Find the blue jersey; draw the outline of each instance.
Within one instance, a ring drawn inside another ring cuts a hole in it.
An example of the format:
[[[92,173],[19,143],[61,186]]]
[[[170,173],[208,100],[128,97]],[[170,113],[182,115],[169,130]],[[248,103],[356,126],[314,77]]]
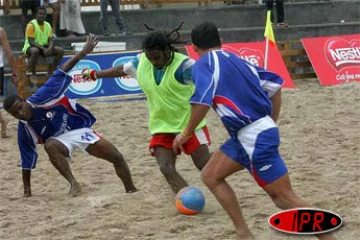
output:
[[[272,110],[272,105],[269,98],[281,87],[284,81],[277,75],[250,64],[233,53],[221,50],[216,50],[208,53],[201,57],[195,64],[192,71],[193,80],[196,87],[195,92],[190,101],[192,103],[209,105],[214,108],[230,135],[235,136],[240,129],[259,119],[271,114]]]
[[[33,106],[33,118],[28,121],[19,120],[18,133],[18,141],[21,157],[23,169],[30,169],[34,168],[37,160],[36,144],[42,144],[51,137],[55,137],[72,130],[83,128],[89,128],[95,123],[96,119],[89,111],[74,101],[64,96],[64,94],[73,78],[61,70],[57,70],[37,92],[27,99],[27,102]]]

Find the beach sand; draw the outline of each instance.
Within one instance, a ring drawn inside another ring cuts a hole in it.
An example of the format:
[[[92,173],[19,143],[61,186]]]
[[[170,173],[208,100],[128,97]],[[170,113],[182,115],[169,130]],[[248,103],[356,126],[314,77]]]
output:
[[[75,152],[71,166],[74,174],[82,186],[82,194],[74,198],[68,196],[69,184],[50,163],[42,146],[38,146],[39,158],[37,167],[32,173],[32,198],[22,198],[23,192],[17,140],[17,121],[3,111],[3,115],[10,121],[8,128],[9,139],[0,139],[0,239],[5,240],[93,239],[120,240],[140,239],[145,240],[204,240],[235,239],[235,232],[232,223],[214,197],[200,180],[200,173],[192,163],[190,157],[182,155],[178,158],[178,170],[190,184],[201,189],[206,197],[206,205],[202,213],[194,216],[181,215],[176,210],[174,204],[174,196],[160,172],[155,159],[149,155],[148,144],[150,137],[147,127],[147,110],[146,101],[105,102],[89,100],[80,100],[99,118],[94,127],[98,132],[116,145],[124,155],[131,170],[134,182],[140,191],[132,194],[126,194],[110,163],[87,155],[80,151]],[[283,89],[283,105],[278,123],[281,134],[281,153],[288,167],[293,187],[297,193],[317,207],[337,213],[343,218],[344,225],[333,234],[340,240],[359,239],[360,229],[360,83],[350,83],[329,87],[321,87],[316,79],[296,80],[297,89]],[[317,239],[312,236],[307,237],[284,234],[271,229],[267,222],[269,217],[280,210],[276,207],[265,193],[254,181],[247,171],[241,171],[228,178],[237,195],[247,222],[258,240],[278,240]],[[212,141],[211,150],[215,150],[227,138],[227,134],[213,111],[207,117]]]

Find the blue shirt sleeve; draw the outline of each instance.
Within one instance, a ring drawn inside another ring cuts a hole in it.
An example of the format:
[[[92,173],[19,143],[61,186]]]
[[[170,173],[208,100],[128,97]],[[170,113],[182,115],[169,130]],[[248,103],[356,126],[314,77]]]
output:
[[[190,100],[190,103],[195,103],[207,105],[212,106],[213,99],[214,95],[214,87],[213,70],[211,67],[210,62],[210,58],[203,57],[202,59],[198,60],[192,69],[192,75],[195,86],[195,91],[193,95]]]
[[[269,97],[272,97],[282,86],[284,82],[284,81],[280,76],[275,73],[271,72],[259,67],[255,66],[257,72],[261,83],[262,88],[266,91]]]
[[[183,61],[175,73],[175,78],[179,83],[184,84],[191,84],[193,83],[192,74],[192,68],[195,63],[195,62],[193,59],[189,58],[184,60]]]
[[[139,54],[131,60],[128,62],[132,62],[131,63],[135,69],[137,69],[139,64],[139,60],[140,54]]]
[[[41,105],[46,103],[54,99],[58,98],[66,91],[72,80],[72,77],[65,72],[64,72],[59,69],[54,72],[54,73],[46,82],[42,87],[37,90],[35,94],[28,98],[28,102],[29,101],[34,104]]]
[[[36,149],[35,143],[34,143],[30,134],[26,128],[24,123],[20,122],[19,121],[18,128],[18,144],[20,152],[22,169],[28,169],[28,170],[36,168],[36,164],[38,156]]]

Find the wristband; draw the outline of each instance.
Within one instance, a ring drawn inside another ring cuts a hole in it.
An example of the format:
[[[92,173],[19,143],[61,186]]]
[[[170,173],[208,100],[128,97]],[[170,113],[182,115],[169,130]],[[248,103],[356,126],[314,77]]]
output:
[[[194,135],[192,134],[188,135],[183,132],[185,131],[182,131],[181,134],[186,138],[190,138]]]
[[[92,80],[96,80],[97,78],[96,74],[96,70],[90,69],[85,69],[87,70],[83,71],[83,74],[87,77]]]

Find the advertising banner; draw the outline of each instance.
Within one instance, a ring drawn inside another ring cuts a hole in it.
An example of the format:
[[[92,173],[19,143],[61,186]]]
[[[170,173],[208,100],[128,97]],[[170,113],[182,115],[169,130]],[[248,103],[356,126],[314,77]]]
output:
[[[265,42],[253,42],[251,43],[227,43],[222,45],[222,49],[236,54],[253,65],[258,66],[264,68],[265,50]],[[285,65],[280,53],[278,49],[273,47],[269,47],[269,52],[268,70],[276,73],[283,78],[285,82],[283,86],[285,88],[294,88],[294,84]],[[187,45],[186,49],[189,56],[196,60],[198,59],[198,56],[191,45]]]
[[[92,80],[86,80],[82,78],[81,71],[85,68],[90,68],[98,71],[122,64],[129,61],[137,55],[139,51],[134,52],[121,52],[97,54],[89,54],[77,63],[69,72],[73,79],[68,89],[65,93],[65,95],[72,99],[83,98],[103,97],[136,94],[142,93],[136,79],[129,77],[107,78],[98,79],[94,81]],[[60,65],[66,61],[73,56],[64,56]]]
[[[322,85],[334,85],[345,82],[356,81],[360,81],[360,34],[356,34],[352,35],[347,35],[312,38],[303,38],[301,40],[313,67]]]

